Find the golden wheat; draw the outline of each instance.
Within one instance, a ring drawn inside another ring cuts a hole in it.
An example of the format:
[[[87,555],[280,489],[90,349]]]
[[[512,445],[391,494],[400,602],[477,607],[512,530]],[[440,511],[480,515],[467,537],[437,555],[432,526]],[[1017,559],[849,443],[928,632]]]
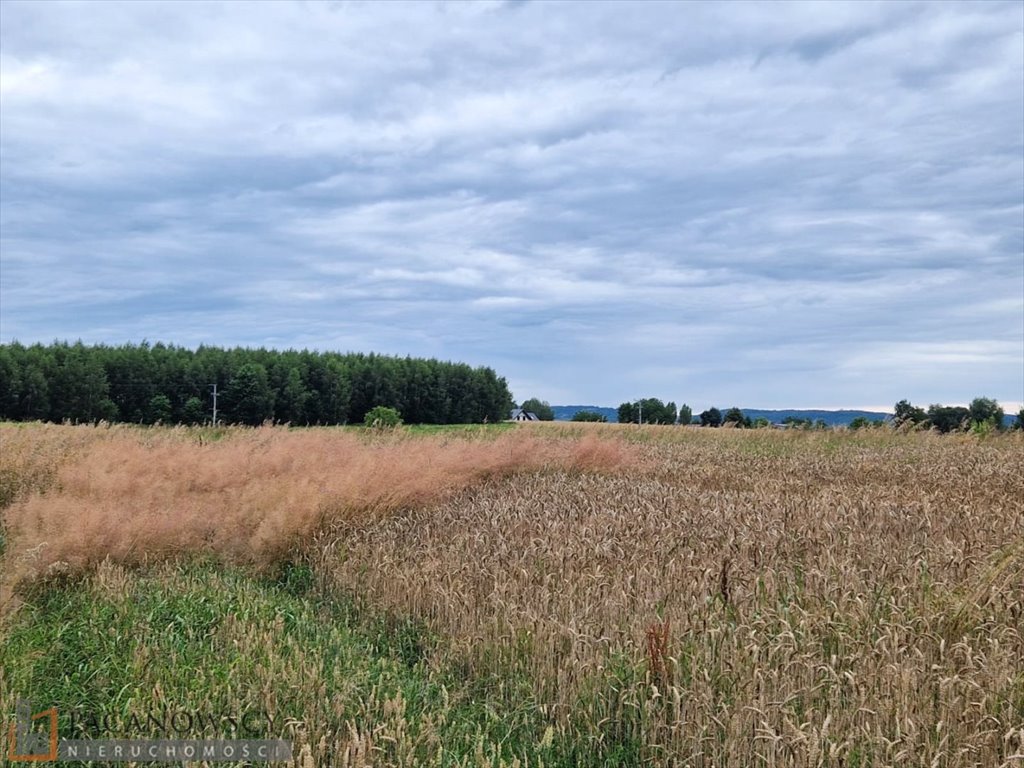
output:
[[[450,652],[483,667],[509,663],[495,648],[526,650],[538,698],[548,703],[557,727],[594,741],[634,739],[644,744],[647,760],[670,765],[999,765],[1024,748],[1024,544],[1024,462],[1019,438],[987,441],[926,435],[813,435],[701,431],[632,431],[634,439],[649,439],[647,469],[638,476],[552,474],[504,481],[442,505],[353,527],[324,545],[321,568],[332,588],[352,590],[376,603],[424,618],[450,638]],[[646,670],[646,678],[593,689],[623,657],[627,668]]]
[[[6,447],[17,445],[18,458],[5,458],[19,499],[4,512],[9,539],[5,567],[25,580],[53,569],[98,570],[93,589],[123,590],[126,566],[195,552],[261,565],[300,553],[310,558],[324,594],[351,593],[373,606],[420,618],[444,638],[427,662],[499,682],[525,673],[550,724],[539,743],[559,737],[584,745],[639,744],[645,763],[684,766],[1007,766],[1019,764],[1024,750],[1024,444],[1020,435],[985,437],[877,431],[812,433],[584,425],[531,425],[494,439],[397,434],[366,438],[338,430],[235,430],[220,441],[199,443],[195,431],[48,427],[22,433],[0,427]],[[386,752],[397,766],[419,751],[444,764],[444,744],[430,742],[431,724],[410,730],[404,701],[370,697],[343,723],[296,645],[294,670],[267,671],[267,690],[280,678],[308,693],[297,765],[372,765]],[[227,623],[242,644],[270,643],[260,629]],[[497,746],[480,743],[477,757],[451,764],[489,764]]]

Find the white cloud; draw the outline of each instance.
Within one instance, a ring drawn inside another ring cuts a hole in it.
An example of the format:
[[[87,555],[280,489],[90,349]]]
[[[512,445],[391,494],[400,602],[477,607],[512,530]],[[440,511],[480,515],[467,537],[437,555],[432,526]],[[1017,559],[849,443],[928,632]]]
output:
[[[953,4],[831,3],[826,14],[816,4],[709,3],[603,4],[45,3],[4,2],[0,42],[0,337],[28,341],[67,338],[294,345],[436,355],[496,366],[519,395],[611,404],[642,391],[667,398],[758,406],[964,400],[981,393],[1024,400],[1024,28],[1018,3]]]

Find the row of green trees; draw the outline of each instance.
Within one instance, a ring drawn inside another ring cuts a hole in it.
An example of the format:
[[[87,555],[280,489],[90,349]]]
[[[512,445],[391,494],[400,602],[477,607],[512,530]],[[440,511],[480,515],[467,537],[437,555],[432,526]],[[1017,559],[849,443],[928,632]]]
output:
[[[908,423],[926,429],[933,428],[941,432],[965,430],[999,430],[1004,428],[1004,411],[996,400],[984,397],[974,398],[969,407],[932,405],[926,410],[903,400],[895,405],[892,423],[896,426]],[[623,423],[639,423],[650,424],[697,424],[710,427],[729,425],[741,428],[769,427],[771,422],[762,418],[753,421],[738,407],[729,408],[724,414],[717,408],[712,407],[704,411],[695,419],[690,407],[684,404],[677,409],[674,402],[663,403],[656,398],[648,398],[637,402],[623,403],[618,407],[618,420]],[[792,428],[815,429],[828,429],[826,422],[789,416],[782,423]],[[853,429],[884,426],[886,421],[857,417],[849,426]],[[1024,429],[1024,408],[1016,417],[1013,428]]]
[[[702,412],[695,418],[691,407],[685,403],[677,407],[674,401],[663,403],[659,398],[645,398],[639,401],[623,403],[618,407],[618,422],[623,423],[634,423],[671,425],[676,424],[684,425],[697,424],[710,427],[718,427],[729,424],[739,427],[751,427],[756,425],[736,406],[723,413],[717,408],[712,407]]]
[[[467,423],[506,420],[513,401],[506,382],[491,369],[429,359],[401,358],[370,354],[347,354],[201,346],[195,350],[164,344],[96,346],[55,342],[49,345],[0,344],[0,419],[86,422],[203,423],[212,418],[212,385],[218,385],[218,421],[255,425],[270,420],[300,425],[360,422],[375,405],[398,409],[407,423]]]
[[[622,403],[618,409],[619,421],[625,423],[640,423],[641,413],[643,424],[663,424],[698,425],[706,427],[714,427],[731,426],[737,428],[766,428],[771,426],[771,422],[763,417],[752,420],[738,407],[729,408],[724,413],[716,407],[708,408],[695,417],[690,406],[684,404],[677,409],[674,402],[663,404],[657,398],[650,398],[634,403]],[[792,427],[811,429],[823,429],[828,427],[823,420],[816,421],[789,416],[785,418],[782,423]]]
[[[925,429],[936,429],[938,432],[1000,430],[1004,428],[1005,414],[1003,409],[996,400],[985,397],[978,397],[971,401],[969,406],[947,406],[939,404],[932,404],[926,409],[912,404],[906,399],[899,401],[894,408],[893,422],[897,426],[909,425]],[[1024,407],[1018,414],[1011,428],[1024,429]]]
[[[696,424],[709,427],[718,427],[728,424],[738,427],[751,427],[756,425],[738,407],[734,407],[723,413],[717,408],[712,407],[702,412],[695,418],[691,407],[685,403],[677,407],[673,400],[665,403],[656,398],[646,398],[639,401],[623,403],[618,407],[618,422],[623,423],[635,423],[671,425],[675,424],[684,425]]]
[[[574,414],[571,420],[575,422],[605,423],[607,422],[607,418],[604,414],[593,411],[581,410]]]
[[[620,423],[664,424],[669,425],[678,423],[689,424],[692,419],[692,409],[685,404],[678,408],[675,403],[671,401],[664,403],[658,398],[645,398],[638,401],[622,403],[618,408],[617,418]]]

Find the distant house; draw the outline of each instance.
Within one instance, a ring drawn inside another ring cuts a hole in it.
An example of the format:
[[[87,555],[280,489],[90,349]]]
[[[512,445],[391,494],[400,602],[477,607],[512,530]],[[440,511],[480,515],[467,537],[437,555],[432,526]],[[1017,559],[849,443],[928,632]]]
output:
[[[512,410],[510,418],[513,421],[540,421],[539,417],[534,413],[525,411],[520,408]]]

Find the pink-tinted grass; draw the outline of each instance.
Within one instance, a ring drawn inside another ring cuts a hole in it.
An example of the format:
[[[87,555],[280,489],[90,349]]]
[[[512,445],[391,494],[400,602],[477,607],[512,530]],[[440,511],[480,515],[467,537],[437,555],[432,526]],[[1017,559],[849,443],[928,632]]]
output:
[[[635,462],[635,450],[620,441],[591,435],[552,438],[522,428],[494,437],[459,437],[443,434],[425,438],[389,433],[371,439],[342,430],[291,430],[269,427],[232,432],[227,439],[214,442],[128,430],[112,432],[88,445],[58,469],[52,488],[31,492],[3,512],[8,541],[4,569],[16,582],[46,574],[84,571],[105,560],[131,565],[188,555],[213,556],[226,561],[268,566],[293,555],[318,532],[347,522],[365,522],[368,518],[434,503],[487,478],[548,469],[615,472]]]

